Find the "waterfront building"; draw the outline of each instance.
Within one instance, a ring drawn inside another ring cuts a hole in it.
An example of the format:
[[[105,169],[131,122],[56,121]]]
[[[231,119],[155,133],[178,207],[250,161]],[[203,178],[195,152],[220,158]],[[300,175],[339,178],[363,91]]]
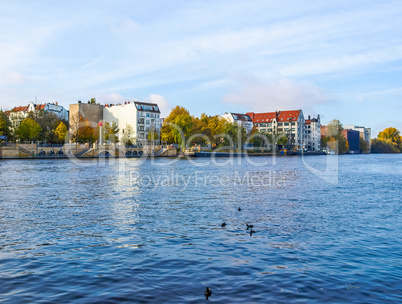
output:
[[[131,136],[133,143],[142,146],[149,144],[160,144],[160,135],[161,125],[160,110],[157,104],[137,101],[128,101],[123,104],[109,104],[103,105],[95,103],[81,103],[70,105],[70,129],[73,134],[79,124],[79,118],[89,122],[92,127],[96,127],[102,122],[103,124],[108,123],[111,125],[115,123],[119,129],[118,136],[120,144],[126,132],[132,132]]]
[[[347,141],[349,146],[349,149],[347,153],[360,153],[360,132],[355,130],[348,129],[344,129],[342,132],[343,135]]]
[[[294,149],[299,150],[305,148],[304,138],[305,132],[305,121],[303,113],[301,109],[297,110],[285,111],[280,111],[261,113],[256,113],[252,112],[246,113],[251,118],[254,125],[261,132],[276,136],[283,134],[283,135],[287,136],[289,141],[288,146],[290,149]]]
[[[367,143],[369,148],[368,150],[370,153],[371,149],[371,128],[367,128],[362,126],[349,125],[345,125],[344,128],[344,129],[348,129],[352,130],[359,131],[359,136]]]
[[[70,104],[69,109],[69,127],[70,135],[74,134],[82,125],[81,125],[84,121],[88,122],[91,126],[95,128],[103,119],[103,106],[99,104],[95,103],[83,103],[79,100],[77,104]]]
[[[15,107],[11,110],[4,113],[10,116],[9,117],[12,126],[15,130],[24,118],[26,118],[30,112],[36,114],[43,110],[46,113],[53,113],[57,115],[60,119],[68,121],[69,117],[69,112],[62,106],[57,104],[59,102],[51,103],[39,104],[35,104],[32,102],[26,106]]]
[[[232,113],[227,113],[227,112],[223,115],[221,115],[221,117],[226,119],[227,120],[231,123],[236,123],[241,126],[245,129],[247,133],[251,132],[251,131],[253,128],[253,122],[250,116],[246,114]]]
[[[320,151],[321,149],[321,144],[320,146],[321,138],[321,132],[320,115],[317,115],[317,118],[310,118],[310,114],[307,120],[305,120],[305,148],[309,151]]]
[[[111,124],[115,122],[119,129],[119,141],[121,142],[125,131],[129,125],[133,130],[133,136],[137,145],[142,146],[149,144],[160,144],[160,133],[162,124],[161,123],[160,110],[157,104],[137,101],[125,102],[123,104],[116,105],[110,104],[105,105],[103,113],[104,115],[104,121]]]

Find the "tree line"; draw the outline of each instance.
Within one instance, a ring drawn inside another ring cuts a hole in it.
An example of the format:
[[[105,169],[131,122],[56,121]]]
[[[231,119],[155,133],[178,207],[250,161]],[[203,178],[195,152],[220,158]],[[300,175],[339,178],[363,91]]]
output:
[[[38,141],[46,143],[59,143],[63,142],[68,130],[68,121],[59,118],[56,114],[42,110],[35,113],[31,112],[23,119],[19,125],[14,128],[8,116],[2,111],[0,111],[0,135],[6,135],[8,141],[13,142],[17,140],[23,141]]]
[[[377,137],[371,141],[371,153],[402,153],[402,136],[400,136],[400,131],[393,127],[389,127],[380,132]]]

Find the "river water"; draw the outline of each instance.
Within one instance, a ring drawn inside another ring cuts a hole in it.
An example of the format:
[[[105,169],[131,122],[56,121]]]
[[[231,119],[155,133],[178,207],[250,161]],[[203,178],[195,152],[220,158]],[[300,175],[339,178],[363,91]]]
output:
[[[236,159],[202,159],[173,161],[169,159],[142,160],[134,159],[84,160],[0,160],[0,303],[200,303],[205,301],[204,290],[208,285],[213,292],[208,301],[219,303],[402,303],[402,155],[373,155],[360,155],[293,157],[260,157]],[[253,224],[255,233],[251,235],[245,224]]]

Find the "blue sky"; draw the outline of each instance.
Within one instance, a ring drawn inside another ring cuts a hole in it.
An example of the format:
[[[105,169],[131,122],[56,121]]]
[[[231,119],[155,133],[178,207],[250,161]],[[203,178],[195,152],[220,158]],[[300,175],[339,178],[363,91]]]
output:
[[[1,0],[0,5],[0,106],[4,109],[27,104],[37,98],[38,103],[57,101],[64,106],[94,97],[101,103],[119,102],[132,99],[158,102],[166,116],[172,106],[183,105],[195,116],[205,112],[210,115],[222,114],[226,112],[260,112],[301,108],[306,116],[320,113],[323,124],[337,117],[344,124],[353,124],[371,127],[373,138],[385,127],[393,126],[402,131],[402,3],[398,1],[291,1],[30,1],[13,1]]]

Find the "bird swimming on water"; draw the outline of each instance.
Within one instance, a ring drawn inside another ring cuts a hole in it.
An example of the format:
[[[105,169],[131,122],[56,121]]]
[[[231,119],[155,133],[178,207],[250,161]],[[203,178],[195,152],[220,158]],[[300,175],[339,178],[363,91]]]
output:
[[[241,208],[239,206],[238,211],[241,211]]]
[[[257,231],[255,231],[251,229],[250,232],[250,236],[252,236],[252,234],[256,232]]]
[[[255,226],[251,225],[250,225],[246,223],[247,229],[248,231],[249,228],[253,228]]]
[[[221,227],[225,227],[226,225],[226,223],[224,221],[221,225]]]
[[[210,300],[207,298],[210,297],[212,295],[212,291],[211,291],[210,287],[206,287],[206,291],[205,289],[204,294],[206,298],[206,300]]]

